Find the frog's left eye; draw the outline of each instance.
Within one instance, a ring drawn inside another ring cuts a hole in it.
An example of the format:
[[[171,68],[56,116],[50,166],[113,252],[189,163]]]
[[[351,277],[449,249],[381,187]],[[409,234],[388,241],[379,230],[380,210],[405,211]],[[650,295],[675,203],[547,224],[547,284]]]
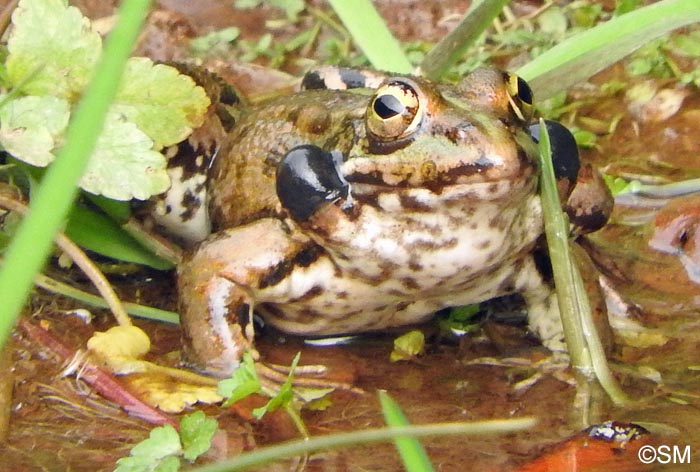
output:
[[[412,86],[403,81],[393,80],[380,87],[373,98],[367,111],[367,130],[379,140],[386,141],[402,138],[409,135],[416,130],[421,121],[423,113],[418,93]]]
[[[506,72],[505,75],[505,80],[511,107],[514,113],[523,121],[527,123],[531,121],[533,114],[533,94],[531,89],[527,82],[519,76],[515,74]]]

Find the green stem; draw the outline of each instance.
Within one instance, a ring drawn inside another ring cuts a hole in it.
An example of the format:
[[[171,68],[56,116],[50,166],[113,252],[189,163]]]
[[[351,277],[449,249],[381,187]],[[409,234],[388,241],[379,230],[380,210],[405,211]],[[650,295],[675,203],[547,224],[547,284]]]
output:
[[[237,457],[206,466],[193,468],[189,472],[228,472],[244,470],[256,466],[262,465],[283,459],[317,451],[370,443],[390,441],[397,437],[404,436],[423,437],[441,435],[475,435],[508,433],[522,430],[533,427],[536,423],[533,417],[507,420],[496,420],[468,423],[449,423],[381,428],[347,432],[320,436],[298,441],[294,441],[267,447],[254,451],[241,454]]]
[[[634,193],[638,193],[644,195],[659,198],[669,198],[700,192],[700,179],[690,179],[667,184],[655,185],[641,184],[634,189]]]
[[[398,73],[410,73],[412,67],[405,55],[399,43],[389,30],[370,0],[328,0],[332,7],[350,33],[353,39],[375,68]]]
[[[439,80],[443,73],[462,57],[467,50],[483,33],[510,0],[493,0],[474,2],[458,26],[438,43],[425,57],[420,65],[419,74],[434,80]]]
[[[103,298],[68,285],[40,273],[35,276],[35,283],[38,287],[56,294],[62,295],[92,306],[99,308],[110,308]],[[121,303],[125,309],[130,315],[147,319],[157,321],[173,324],[177,324],[180,316],[174,312],[128,302]]]
[[[110,104],[116,94],[124,67],[148,10],[150,0],[125,0],[119,11],[119,21],[110,35],[95,71],[95,75],[77,109],[66,133],[66,144],[60,151],[56,160],[49,169],[31,201],[28,217],[21,224],[7,251],[6,261],[0,269],[0,344],[4,345],[29,294],[35,274],[39,272],[51,251],[53,238],[63,224],[77,193],[77,184],[85,169],[100,133]]]
[[[550,142],[544,120],[540,119],[540,130],[539,151],[541,171],[541,191],[542,207],[545,231],[553,271],[554,279],[566,342],[571,358],[571,363],[573,367],[589,375],[594,371],[587,350],[582,327],[577,317],[578,308],[569,245],[569,226],[561,209],[552,162]]]
[[[595,374],[601,385],[616,404],[624,404],[629,400],[618,386],[609,369],[603,347],[595,327],[589,302],[578,267],[572,262],[568,232],[569,224],[561,209],[552,163],[550,141],[544,121],[540,119],[540,135],[539,150],[542,180],[541,188],[542,204],[547,244],[549,249],[557,295],[566,342],[571,358],[572,366],[587,378]]]
[[[572,263],[572,276],[574,280],[581,325],[590,358],[591,365],[600,384],[615,404],[622,405],[629,403],[629,399],[619,386],[612,374],[608,364],[604,348],[596,329],[589,301],[586,295],[583,279],[576,265]]]
[[[401,457],[405,468],[407,472],[433,472],[434,468],[424,448],[417,438],[413,437],[398,437],[394,439],[395,446]],[[387,425],[393,427],[405,426],[409,425],[408,420],[398,404],[389,396],[387,392],[380,390],[378,393],[384,418]]]

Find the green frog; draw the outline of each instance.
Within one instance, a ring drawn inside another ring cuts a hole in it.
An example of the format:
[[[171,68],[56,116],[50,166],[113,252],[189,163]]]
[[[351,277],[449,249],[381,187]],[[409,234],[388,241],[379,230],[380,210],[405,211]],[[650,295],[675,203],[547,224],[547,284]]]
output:
[[[416,77],[324,67],[307,74],[298,93],[276,97],[248,107],[235,105],[235,122],[226,133],[211,162],[198,161],[195,169],[178,169],[174,174],[190,182],[187,191],[175,183],[170,193],[186,207],[177,223],[195,244],[177,269],[184,361],[196,370],[222,377],[236,369],[243,353],[253,348],[253,309],[269,324],[287,333],[315,336],[368,332],[423,322],[442,308],[476,303],[511,293],[521,293],[528,306],[529,328],[553,351],[565,350],[555,293],[535,253],[541,245],[543,226],[538,184],[537,126],[531,128],[532,92],[518,76],[494,69],[479,69],[453,86]],[[610,211],[611,197],[595,173],[589,175],[584,199],[574,188],[580,167],[574,140],[564,127],[549,121],[561,196],[574,224],[579,221],[592,230],[604,224]]]

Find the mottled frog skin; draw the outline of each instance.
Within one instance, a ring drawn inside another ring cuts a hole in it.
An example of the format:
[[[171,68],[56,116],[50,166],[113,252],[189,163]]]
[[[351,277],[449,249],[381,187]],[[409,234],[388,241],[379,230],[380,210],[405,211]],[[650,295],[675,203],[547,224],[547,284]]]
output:
[[[219,376],[229,375],[237,366],[243,352],[252,348],[251,307],[270,324],[285,332],[303,335],[327,335],[373,331],[425,321],[441,308],[476,303],[506,294],[521,293],[528,304],[530,329],[552,350],[564,350],[555,295],[535,263],[533,252],[543,231],[536,160],[536,144],[529,129],[531,96],[525,83],[513,75],[483,68],[453,86],[414,77],[392,77],[379,73],[361,75],[349,70],[326,69],[309,73],[303,83],[306,88],[326,87],[279,97],[237,111],[236,120],[209,167],[205,189],[197,197],[207,200],[213,234],[192,248],[177,271],[185,360],[192,368]],[[562,196],[566,198],[579,170],[578,158],[570,135],[559,125],[561,156]],[[585,208],[577,207],[569,212],[605,223],[610,197],[603,189],[599,200]],[[332,84],[334,73],[345,80],[339,85]]]

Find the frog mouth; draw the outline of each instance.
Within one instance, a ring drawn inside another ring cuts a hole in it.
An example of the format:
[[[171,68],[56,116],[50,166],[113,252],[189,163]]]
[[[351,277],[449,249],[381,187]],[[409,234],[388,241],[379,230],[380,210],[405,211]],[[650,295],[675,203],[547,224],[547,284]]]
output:
[[[432,161],[427,161],[419,166],[400,166],[391,170],[369,169],[355,170],[349,173],[344,173],[345,180],[351,184],[355,184],[375,187],[398,188],[424,188],[435,190],[446,187],[455,186],[475,185],[526,180],[535,174],[535,166],[526,163],[524,159],[520,160],[514,165],[505,165],[500,158],[493,159],[481,158],[474,162],[458,165],[445,169],[441,169]]]

